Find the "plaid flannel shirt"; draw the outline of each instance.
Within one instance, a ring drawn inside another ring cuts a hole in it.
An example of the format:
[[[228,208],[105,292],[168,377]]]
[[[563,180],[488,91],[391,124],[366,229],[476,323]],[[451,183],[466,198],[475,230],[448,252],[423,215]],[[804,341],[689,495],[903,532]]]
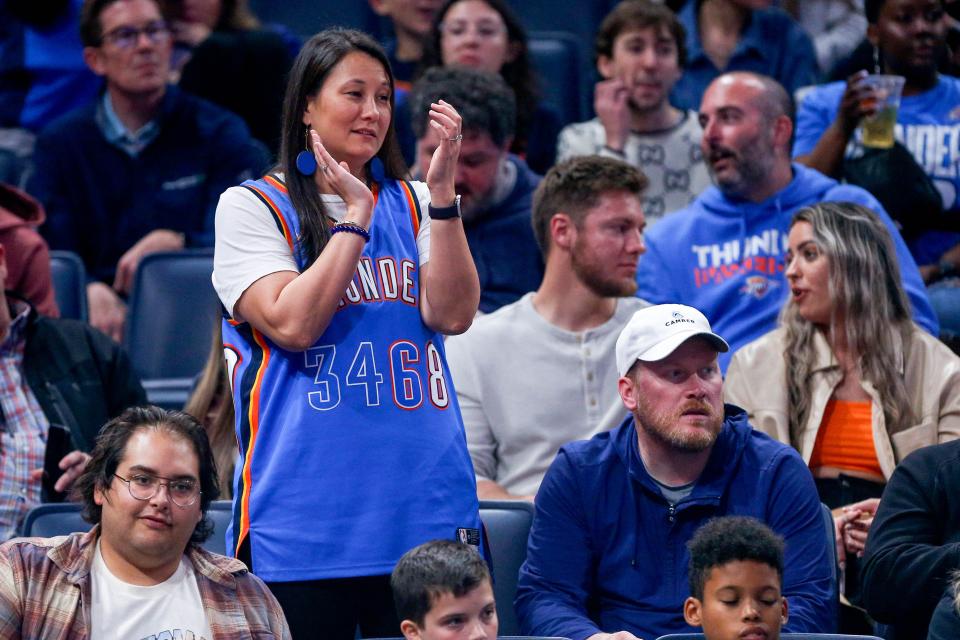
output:
[[[27,638],[34,640],[84,640],[89,637],[91,592],[90,571],[100,527],[96,525],[91,531],[52,538],[18,538],[0,545],[0,639]],[[249,572],[243,562],[190,546],[186,553],[195,570],[201,599],[214,640],[269,639],[291,639],[290,632],[279,604],[261,580]]]

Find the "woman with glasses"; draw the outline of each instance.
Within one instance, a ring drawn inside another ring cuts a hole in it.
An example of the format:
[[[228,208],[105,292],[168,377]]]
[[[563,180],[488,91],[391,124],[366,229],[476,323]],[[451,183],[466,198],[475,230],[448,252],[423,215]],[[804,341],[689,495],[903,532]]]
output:
[[[944,345],[913,323],[889,232],[873,212],[851,203],[821,203],[797,212],[790,229],[785,267],[790,290],[778,329],[745,346],[733,356],[724,384],[725,400],[746,409],[754,427],[796,448],[810,467],[822,501],[835,511],[839,558],[847,570],[848,598],[855,598],[857,558],[861,555],[884,485],[898,463],[913,450],[960,437],[960,360]]]
[[[422,70],[434,66],[462,66],[492,73],[499,73],[515,93],[517,105],[517,127],[511,151],[524,157],[534,171],[543,174],[554,164],[556,140],[560,127],[559,116],[553,109],[539,101],[537,93],[537,78],[529,58],[527,36],[523,26],[504,0],[447,0],[437,13],[421,64]]]
[[[456,399],[446,368],[442,335],[466,331],[479,305],[479,284],[459,215],[454,175],[462,137],[458,112],[442,101],[430,105],[430,124],[441,138],[424,183],[406,182],[393,128],[394,81],[384,51],[372,39],[358,31],[331,29],[310,38],[293,65],[285,97],[280,162],[268,176],[228,190],[218,206],[213,282],[229,315],[223,324],[224,348],[232,387],[240,452],[234,490],[234,516],[227,545],[269,584],[285,611],[295,637],[353,638],[357,624],[365,636],[393,636],[398,628],[388,577],[395,563],[405,551],[429,539],[448,538],[479,544],[479,521],[475,482]]]

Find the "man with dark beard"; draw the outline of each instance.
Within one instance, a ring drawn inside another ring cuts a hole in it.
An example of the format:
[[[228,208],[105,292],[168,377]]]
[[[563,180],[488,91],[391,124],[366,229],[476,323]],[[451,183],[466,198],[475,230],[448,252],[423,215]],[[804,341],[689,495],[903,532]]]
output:
[[[619,395],[632,415],[615,430],[564,446],[548,471],[536,497],[536,512],[517,592],[516,607],[523,634],[594,640],[649,640],[666,634],[692,631],[683,618],[683,601],[690,592],[686,572],[689,555],[686,545],[700,525],[713,517],[729,515],[753,516],[765,523],[786,541],[782,594],[790,601],[790,620],[784,632],[827,632],[835,627],[835,595],[832,574],[833,553],[824,527],[819,499],[811,476],[796,451],[751,428],[744,410],[722,403],[722,381],[716,356],[730,348],[698,310],[675,303],[642,308],[631,319],[616,342]]]
[[[413,131],[417,138],[416,170],[425,177],[435,150],[441,143],[441,133],[428,123],[431,104],[442,100],[453,106],[462,117],[462,142],[455,175],[455,185],[467,242],[479,275],[481,291],[479,311],[489,313],[535,289],[543,274],[543,264],[530,228],[531,199],[540,177],[529,168],[524,160],[509,152],[516,129],[516,105],[513,91],[498,74],[457,67],[435,67],[427,70],[414,86],[409,97]]]
[[[665,218],[647,234],[648,251],[638,269],[639,296],[653,303],[681,302],[702,310],[731,344],[731,353],[720,356],[721,369],[725,369],[732,352],[775,328],[777,316],[790,290],[783,271],[786,240],[793,214],[802,207],[824,201],[847,201],[865,206],[876,212],[893,236],[903,284],[912,305],[914,320],[934,335],[938,325],[916,265],[898,230],[875,197],[858,187],[841,183],[801,164],[790,164],[790,145],[793,129],[791,100],[783,88],[770,77],[741,72],[723,75],[711,83],[704,95],[698,116],[703,129],[701,148],[715,186],[707,189],[689,206]]]
[[[531,499],[561,445],[614,428],[627,414],[614,388],[618,375],[613,363],[614,346],[620,331],[634,312],[648,304],[634,296],[637,261],[644,250],[643,233],[645,222],[640,199],[648,180],[635,167],[617,159],[583,156],[559,164],[548,172],[533,197],[533,229],[546,261],[545,275],[537,290],[475,322],[467,333],[447,339],[447,360],[455,384],[481,499]]]

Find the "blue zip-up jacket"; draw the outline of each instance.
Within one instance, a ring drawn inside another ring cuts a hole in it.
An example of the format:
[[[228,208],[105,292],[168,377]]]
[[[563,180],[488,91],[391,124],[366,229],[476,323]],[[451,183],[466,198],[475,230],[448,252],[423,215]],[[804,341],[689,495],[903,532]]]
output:
[[[866,206],[878,214],[893,236],[904,288],[911,302],[915,322],[934,335],[938,335],[939,327],[917,267],[904,241],[880,203],[863,188],[839,183],[815,170],[793,163],[794,179],[783,189],[761,203],[729,198],[714,186],[707,189],[689,206],[662,219],[645,234],[647,252],[641,257],[637,274],[639,297],[654,304],[680,303],[699,309],[709,320],[714,330],[730,343],[730,351],[720,354],[720,366],[725,371],[732,354],[741,347],[776,328],[778,314],[787,299],[789,288],[785,275],[784,255],[792,216],[800,208],[824,201],[846,201]]]
[[[628,631],[647,640],[671,633],[694,631],[684,621],[681,606],[690,593],[687,576],[689,555],[686,545],[700,525],[715,516],[740,515],[758,517],[786,540],[783,593],[788,599],[791,614],[784,632],[828,632],[835,627],[835,594],[832,582],[833,553],[823,522],[820,503],[811,474],[796,451],[752,429],[743,410],[727,404],[724,424],[706,465],[691,494],[672,508],[642,465],[632,416],[614,430],[562,447],[538,491],[526,562],[521,569],[515,607],[524,634],[563,637],[581,640],[599,632]]]

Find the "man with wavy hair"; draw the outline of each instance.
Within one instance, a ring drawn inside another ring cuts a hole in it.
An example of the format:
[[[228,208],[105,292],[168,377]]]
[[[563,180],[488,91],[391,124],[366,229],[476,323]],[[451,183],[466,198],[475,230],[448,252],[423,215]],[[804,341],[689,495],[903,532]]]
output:
[[[199,546],[213,530],[205,515],[211,502],[219,496],[215,463],[204,428],[190,415],[149,406],[130,408],[104,426],[85,471],[74,486],[83,504],[83,517],[95,525],[90,531],[64,537],[15,539],[0,546],[0,636],[34,638],[90,637],[95,638],[245,638],[254,637],[291,638],[283,612],[265,585],[238,560],[207,552]]]

